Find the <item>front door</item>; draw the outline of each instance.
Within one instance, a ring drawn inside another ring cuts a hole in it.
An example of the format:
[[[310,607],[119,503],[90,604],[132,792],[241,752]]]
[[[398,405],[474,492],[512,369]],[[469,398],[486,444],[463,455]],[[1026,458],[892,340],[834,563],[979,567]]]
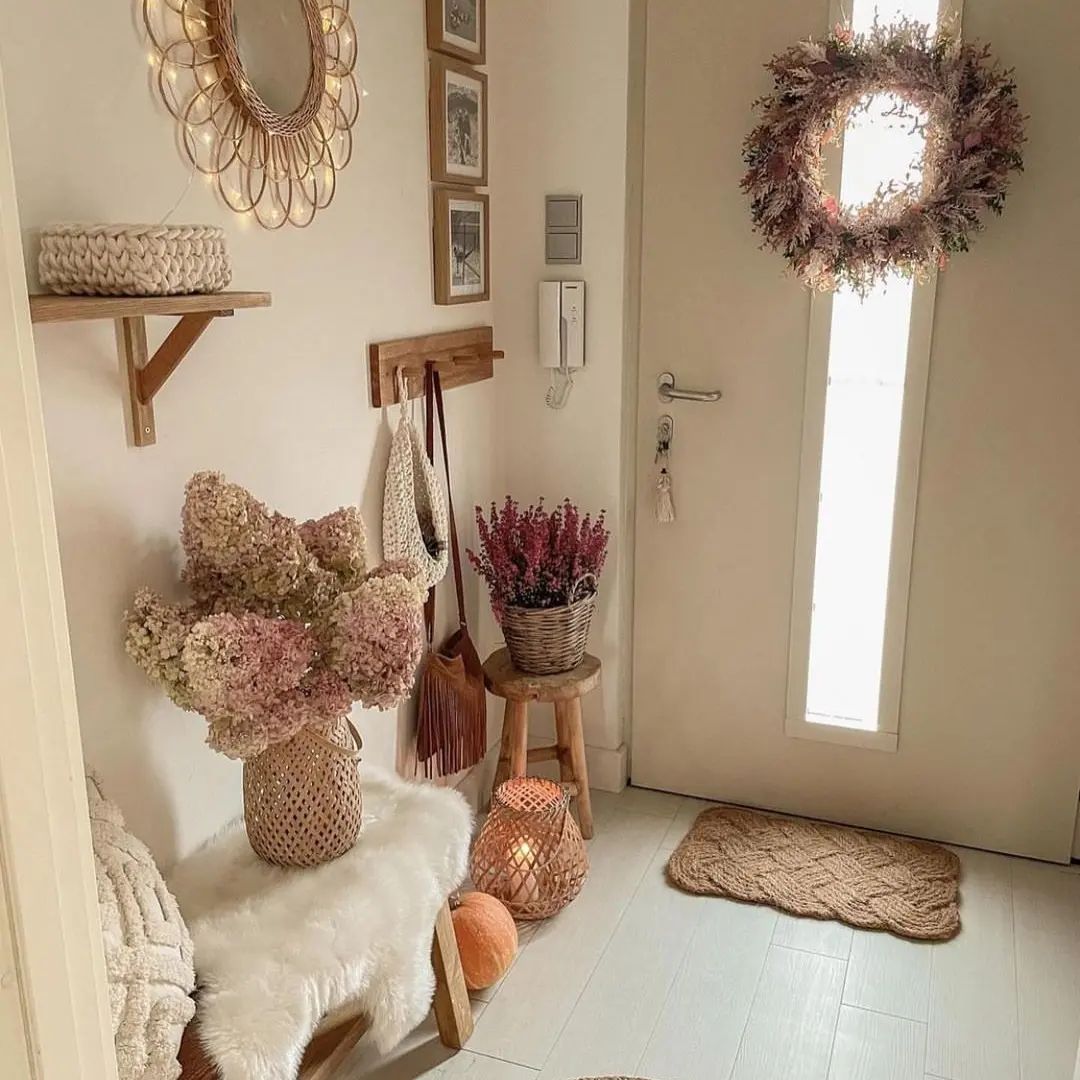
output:
[[[1080,94],[1080,74],[1064,42],[1015,33],[1004,5],[967,0],[965,18],[1017,68],[1023,99],[1031,113],[1026,173],[1017,179],[1006,210],[942,276],[936,286],[936,308],[916,298],[912,337],[925,336],[923,386],[916,365],[902,389],[911,523],[893,536],[892,572],[909,564],[902,590],[892,586],[880,686],[893,679],[895,722],[808,723],[804,629],[810,625],[815,502],[805,491],[824,474],[808,424],[817,423],[815,353],[811,298],[774,253],[759,250],[740,189],[740,143],[753,124],[750,103],[770,88],[762,62],[801,37],[827,29],[820,7],[790,0],[741,5],[687,0],[649,5],[646,74],[642,306],[639,393],[632,780],[636,785],[1060,861],[1070,856],[1080,774],[1080,425],[1076,422],[1080,390],[1080,263],[1061,247],[1060,237],[1080,235],[1080,201],[1065,198],[1048,214],[1039,192],[1068,191],[1080,163],[1080,145],[1055,139],[1051,101]],[[677,520],[656,521],[656,435],[663,414],[675,420],[670,460]],[[855,637],[831,674],[858,700],[868,652]],[[684,388],[724,391],[716,403],[658,400],[657,379],[668,370]],[[829,564],[856,607],[863,579],[836,557]],[[861,530],[873,508],[867,505],[851,526]],[[859,450],[840,459],[862,466]]]

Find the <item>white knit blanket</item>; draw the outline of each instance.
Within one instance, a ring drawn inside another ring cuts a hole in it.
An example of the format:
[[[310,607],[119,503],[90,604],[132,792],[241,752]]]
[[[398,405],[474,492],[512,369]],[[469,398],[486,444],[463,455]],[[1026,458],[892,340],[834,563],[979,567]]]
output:
[[[367,1015],[380,1050],[388,1051],[427,1016],[435,986],[430,957],[433,926],[440,906],[464,878],[473,816],[464,798],[451,790],[406,782],[375,768],[363,767],[363,831],[355,847],[341,859],[313,870],[285,870],[263,863],[254,854],[238,821],[176,867],[169,882],[191,931],[199,987],[198,1018],[201,1041],[225,1080],[293,1080],[306,1046],[324,1016],[344,1010]]]

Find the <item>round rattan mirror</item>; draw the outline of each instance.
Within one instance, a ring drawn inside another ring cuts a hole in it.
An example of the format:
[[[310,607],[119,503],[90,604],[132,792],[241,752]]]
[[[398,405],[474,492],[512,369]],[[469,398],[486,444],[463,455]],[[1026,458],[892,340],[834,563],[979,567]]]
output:
[[[336,173],[348,163],[352,150],[351,130],[359,114],[361,97],[355,78],[356,36],[345,0],[142,0],[144,20],[153,48],[149,57],[163,101],[177,120],[180,144],[195,168],[215,184],[223,200],[237,213],[252,214],[265,228],[309,224],[317,211],[329,205],[336,189]]]
[[[232,29],[242,70],[254,91],[269,110],[280,116],[294,114],[307,100],[322,32],[312,38],[308,7],[300,0],[289,0],[268,4],[258,0],[233,0]]]

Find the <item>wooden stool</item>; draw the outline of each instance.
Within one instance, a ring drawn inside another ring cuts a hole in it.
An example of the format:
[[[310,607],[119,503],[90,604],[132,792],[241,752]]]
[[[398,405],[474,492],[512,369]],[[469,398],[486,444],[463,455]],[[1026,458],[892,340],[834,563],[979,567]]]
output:
[[[588,654],[578,667],[569,672],[553,675],[531,675],[518,671],[513,665],[508,650],[504,648],[492,654],[484,664],[485,682],[491,693],[506,700],[499,761],[495,778],[495,788],[509,777],[526,776],[528,763],[552,760],[558,760],[561,780],[577,797],[579,822],[582,834],[587,840],[593,836],[593,823],[582,724],[581,697],[600,685],[601,661]],[[528,704],[532,701],[551,703],[555,707],[556,745],[528,748]]]

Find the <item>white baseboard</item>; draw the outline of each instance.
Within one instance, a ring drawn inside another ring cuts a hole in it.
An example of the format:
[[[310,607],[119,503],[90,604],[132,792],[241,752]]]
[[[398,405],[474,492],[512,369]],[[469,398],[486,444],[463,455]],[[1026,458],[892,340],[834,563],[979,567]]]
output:
[[[626,787],[628,778],[627,751],[626,745],[622,744],[616,750],[602,747],[586,746],[586,758],[591,788],[614,793],[620,792]]]

